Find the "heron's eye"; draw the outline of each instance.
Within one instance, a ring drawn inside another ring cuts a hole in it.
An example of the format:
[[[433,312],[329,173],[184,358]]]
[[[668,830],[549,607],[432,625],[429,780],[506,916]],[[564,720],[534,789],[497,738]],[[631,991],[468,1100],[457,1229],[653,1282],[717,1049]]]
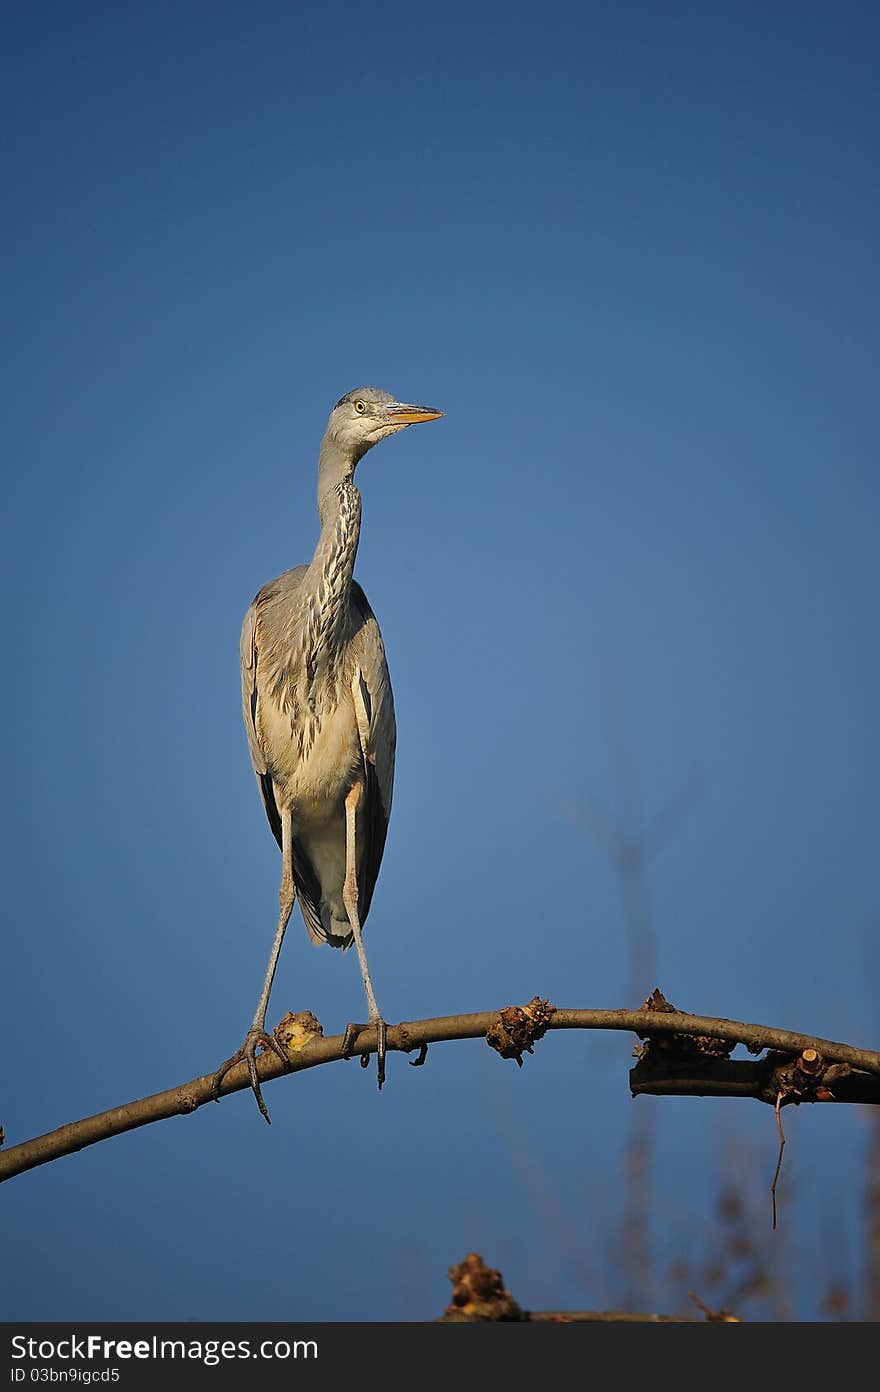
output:
[[[358,414],[364,414],[366,410],[366,406],[365,402],[361,400],[357,400],[354,404],[356,410]]]

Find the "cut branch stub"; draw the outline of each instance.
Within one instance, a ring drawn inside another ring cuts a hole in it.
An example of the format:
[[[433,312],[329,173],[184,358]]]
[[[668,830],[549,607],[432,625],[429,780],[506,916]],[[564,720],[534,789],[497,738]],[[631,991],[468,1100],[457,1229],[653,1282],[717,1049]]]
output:
[[[823,1094],[829,1091],[823,1085],[829,1064],[815,1048],[806,1048],[797,1058],[779,1051],[769,1051],[765,1061],[769,1069],[766,1087],[774,1089],[782,1101],[782,1105],[804,1101],[828,1100]],[[829,1094],[832,1101],[834,1094]]]
[[[323,1037],[323,1027],[311,1011],[306,1010],[295,1014],[287,1012],[274,1028],[273,1035],[283,1046],[289,1055],[296,1056],[317,1039]]]
[[[500,1271],[487,1267],[482,1257],[476,1253],[469,1253],[460,1264],[450,1267],[448,1274],[453,1284],[452,1300],[442,1317],[442,1321],[520,1321],[526,1318],[520,1306],[506,1289]]]
[[[486,1033],[486,1042],[500,1054],[502,1058],[515,1059],[518,1065],[522,1067],[522,1054],[526,1052],[533,1053],[533,1044],[545,1034],[555,1010],[548,1000],[535,996],[525,1007],[508,1006],[500,1012]]]
[[[826,1063],[821,1054],[815,1048],[808,1048],[803,1050],[796,1063],[798,1071],[814,1080],[818,1079],[825,1071]]]

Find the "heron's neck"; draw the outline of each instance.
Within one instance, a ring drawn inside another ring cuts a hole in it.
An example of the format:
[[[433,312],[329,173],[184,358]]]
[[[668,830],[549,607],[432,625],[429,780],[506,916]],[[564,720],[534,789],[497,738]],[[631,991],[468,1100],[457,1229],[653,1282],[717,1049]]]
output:
[[[350,585],[359,541],[362,505],[360,492],[355,485],[352,477],[348,475],[320,498],[321,532],[310,568],[315,574],[315,578],[323,582],[328,597],[338,591],[346,593]]]
[[[309,570],[308,578],[310,647],[313,663],[319,663],[323,656],[332,654],[341,649],[341,636],[347,623],[349,598],[361,524],[361,497],[350,471],[318,496],[321,520],[321,532]]]

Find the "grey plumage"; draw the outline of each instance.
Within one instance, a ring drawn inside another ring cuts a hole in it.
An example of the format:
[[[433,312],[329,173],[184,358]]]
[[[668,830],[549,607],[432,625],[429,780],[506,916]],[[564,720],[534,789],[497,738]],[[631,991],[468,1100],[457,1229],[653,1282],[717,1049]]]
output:
[[[383,853],[392,799],[396,737],[392,690],[379,626],[359,584],[351,582],[347,620],[343,614],[332,647],[338,655],[336,665],[326,660],[326,643],[317,645],[315,658],[298,645],[298,638],[314,629],[314,610],[308,590],[308,566],[298,566],[263,587],[246,613],[241,635],[241,667],[243,716],[255,773],[271,830],[281,848],[282,832],[279,803],[288,789],[296,802],[304,763],[318,762],[313,801],[322,800],[326,810],[326,836],[323,815],[316,807],[303,807],[298,835],[295,817],[293,879],[310,940],[348,949],[354,939],[341,898],[345,867],[344,798],[353,775],[365,777],[365,795],[358,810],[358,861],[359,917],[364,926]],[[340,707],[351,744],[342,744],[346,756],[328,770],[321,758],[321,738]],[[273,752],[273,735],[263,712],[267,702],[289,720],[290,734],[281,733],[285,748]],[[356,699],[363,710],[361,723],[348,705]],[[288,752],[297,766],[289,768]]]
[[[256,1047],[272,1048],[286,1062],[281,1045],[265,1031],[265,1016],[274,973],[294,898],[298,898],[311,941],[343,948],[356,944],[367,999],[370,1024],[376,1026],[379,1087],[384,1079],[385,1025],[375,1000],[360,932],[368,914],[384,848],[392,798],[396,735],[393,700],[384,647],[376,618],[353,574],[361,523],[361,496],[353,481],[357,462],[372,445],[412,424],[438,418],[442,412],[401,403],[376,388],[361,388],[342,397],[332,412],[320,449],[318,495],[321,534],[311,563],[288,571],[262,588],[245,614],[241,638],[242,706],[251,759],[271,829],[282,851],[280,915],[261,997],[243,1046],[214,1075],[215,1094],[228,1068],[246,1058],[255,1098],[268,1121],[254,1064]],[[360,1027],[349,1024],[345,1041],[349,1049]]]

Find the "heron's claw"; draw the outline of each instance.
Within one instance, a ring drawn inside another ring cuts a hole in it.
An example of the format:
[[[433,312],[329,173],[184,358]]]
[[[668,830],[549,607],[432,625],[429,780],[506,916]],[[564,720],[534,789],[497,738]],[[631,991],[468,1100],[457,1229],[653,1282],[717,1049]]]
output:
[[[365,1026],[354,1023],[348,1023],[345,1030],[341,1050],[341,1055],[344,1060],[349,1060],[352,1056],[352,1052],[354,1044],[360,1032]]]
[[[341,1049],[341,1056],[346,1060],[351,1058],[354,1045],[361,1031],[367,1028],[375,1027],[377,1032],[377,1080],[380,1091],[385,1081],[385,1069],[387,1030],[386,1022],[380,1017],[366,1025],[354,1023],[350,1023],[346,1026]],[[361,1067],[366,1068],[369,1064],[369,1052],[365,1052],[361,1057]]]
[[[419,1047],[419,1052],[418,1057],[414,1060],[409,1060],[410,1066],[416,1067],[420,1067],[424,1065],[426,1061],[428,1050],[428,1043],[422,1043]]]
[[[214,1075],[212,1085],[212,1096],[219,1101],[219,1089],[225,1075],[235,1065],[244,1059],[247,1060],[250,1084],[260,1111],[268,1124],[272,1123],[262,1095],[256,1068],[256,1051],[259,1046],[266,1050],[271,1049],[288,1068],[289,1061],[279,1041],[263,1029],[252,1026],[248,1031],[243,1046],[221,1065]]]

